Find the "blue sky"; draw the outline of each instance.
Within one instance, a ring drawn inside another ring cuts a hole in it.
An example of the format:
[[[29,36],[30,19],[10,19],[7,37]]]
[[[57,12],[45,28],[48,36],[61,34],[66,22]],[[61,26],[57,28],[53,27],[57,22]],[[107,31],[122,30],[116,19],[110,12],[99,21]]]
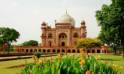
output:
[[[86,22],[87,29],[88,35],[86,36],[91,37],[97,37],[99,33],[100,29],[97,24],[95,17],[95,14],[96,10],[100,9],[103,4],[109,4],[112,2],[109,0],[0,0],[0,27],[9,27],[14,28],[19,31],[21,35],[19,39],[18,38],[18,43],[20,43],[24,41],[31,40],[31,39],[36,40],[40,42],[41,42],[40,36],[41,34],[41,24],[44,20],[45,21],[50,25],[53,27],[54,27],[54,20],[55,20],[65,13],[66,11],[67,10],[70,15],[75,19],[76,23],[76,27],[79,27],[80,25],[81,20],[85,20]]]

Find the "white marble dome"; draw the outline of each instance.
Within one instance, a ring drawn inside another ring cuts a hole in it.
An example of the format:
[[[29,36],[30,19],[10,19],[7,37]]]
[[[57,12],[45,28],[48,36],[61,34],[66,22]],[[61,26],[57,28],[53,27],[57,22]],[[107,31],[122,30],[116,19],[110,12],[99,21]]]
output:
[[[57,22],[55,23],[70,23],[71,25],[75,25],[75,20],[67,13],[63,15],[61,17],[55,21]]]

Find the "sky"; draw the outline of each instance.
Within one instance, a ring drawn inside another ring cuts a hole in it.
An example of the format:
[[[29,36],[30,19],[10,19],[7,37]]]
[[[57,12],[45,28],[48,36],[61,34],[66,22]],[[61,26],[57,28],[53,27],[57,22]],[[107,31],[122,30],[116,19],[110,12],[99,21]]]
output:
[[[18,40],[17,44],[21,43],[25,41],[32,40],[36,40],[40,42],[41,42],[41,38],[40,37],[42,32],[41,29],[41,23],[45,21],[46,23],[47,21],[48,25],[54,27],[55,23],[55,19],[56,20],[64,14],[65,14],[67,9],[68,14],[74,18],[76,23],[75,26],[78,27],[80,26],[80,22],[83,20],[85,20],[87,28],[87,37],[97,37],[100,31],[100,26],[99,28],[95,17],[95,15],[96,11],[100,9],[103,4],[109,4],[112,2],[109,0],[0,0],[0,27],[8,27],[13,28],[20,32],[20,36]]]

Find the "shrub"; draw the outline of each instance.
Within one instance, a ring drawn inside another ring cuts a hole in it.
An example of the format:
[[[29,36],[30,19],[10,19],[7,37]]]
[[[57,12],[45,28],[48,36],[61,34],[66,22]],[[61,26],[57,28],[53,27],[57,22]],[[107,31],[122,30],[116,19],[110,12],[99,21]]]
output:
[[[43,53],[37,52],[34,54],[37,58],[40,58],[42,54]]]

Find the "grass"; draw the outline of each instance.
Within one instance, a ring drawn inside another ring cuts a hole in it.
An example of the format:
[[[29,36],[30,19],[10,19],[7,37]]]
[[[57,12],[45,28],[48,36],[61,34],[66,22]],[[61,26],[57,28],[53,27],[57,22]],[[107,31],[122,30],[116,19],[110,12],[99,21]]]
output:
[[[114,55],[106,54],[95,54],[95,56],[98,55],[100,55],[100,61],[104,61],[114,64],[119,65],[116,67],[120,70],[121,74],[124,74],[124,58],[121,56]],[[123,68],[120,68],[121,67]]]
[[[20,72],[24,67],[23,66],[19,66],[20,65],[22,65],[28,63],[32,63],[33,61],[33,59],[31,58],[29,59],[21,59],[15,60],[5,61],[1,61],[0,64],[0,74],[19,74]],[[94,54],[94,56],[100,55],[101,56],[99,61],[106,61],[110,63],[119,64],[117,65],[122,66],[122,69],[118,69],[123,73],[121,74],[124,74],[124,58],[122,58],[122,56],[113,55],[107,54]],[[9,67],[13,67],[14,66],[18,66],[20,67],[9,68]],[[76,55],[78,54],[73,54]],[[40,59],[42,59],[41,57]]]
[[[13,68],[9,68],[9,67],[18,66],[24,64],[33,62],[33,60],[31,59],[18,59],[20,60],[16,60],[4,61],[0,62],[0,74],[17,74],[21,71],[23,67],[22,66]]]
[[[27,59],[22,59],[14,60],[4,61],[0,61],[0,74],[19,74],[20,72],[20,71],[25,67],[21,65],[23,65],[34,62],[35,61],[31,58]],[[39,59],[43,59],[45,58],[41,58]],[[49,59],[49,57],[46,58]],[[55,56],[54,55],[54,57],[55,57]]]

